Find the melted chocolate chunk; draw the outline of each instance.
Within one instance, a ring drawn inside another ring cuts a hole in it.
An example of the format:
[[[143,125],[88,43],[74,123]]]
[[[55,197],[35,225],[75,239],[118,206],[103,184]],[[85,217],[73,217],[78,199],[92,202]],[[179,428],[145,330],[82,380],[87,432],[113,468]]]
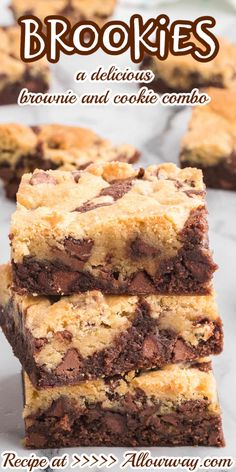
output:
[[[72,348],[68,350],[64,357],[62,361],[57,367],[55,370],[56,375],[61,376],[68,379],[68,381],[71,376],[73,378],[79,372],[81,364],[81,358],[77,350]]]
[[[130,180],[119,180],[113,181],[109,187],[102,189],[97,197],[97,198],[105,196],[111,196],[113,199],[115,201],[121,198],[131,189],[132,185],[132,180],[128,179]],[[86,202],[79,207],[78,207],[73,211],[84,213],[84,212],[88,212],[101,207],[109,206],[113,204],[112,202],[97,203],[92,200]]]
[[[207,193],[203,190],[196,190],[192,189],[194,190],[187,190],[183,192],[189,197],[192,198],[195,196],[203,196]]]
[[[131,179],[127,179],[125,180],[116,180],[112,182],[111,182],[110,186],[103,189],[101,191],[99,194],[99,197],[104,196],[110,196],[116,201],[121,198],[132,189],[132,181]]]
[[[39,352],[48,342],[47,338],[39,338],[34,341],[34,346],[36,351]]]
[[[34,125],[30,127],[35,134],[38,135],[39,134],[41,130],[40,126]]]
[[[133,278],[130,282],[129,287],[130,292],[133,294],[148,294],[153,293],[155,292],[155,288],[151,279],[145,271],[141,272],[138,272]]]
[[[43,171],[38,171],[40,172],[36,172],[31,178],[29,183],[33,186],[35,185],[44,184],[56,185],[57,183],[53,176]]]
[[[73,171],[72,174],[73,177],[75,182],[78,183],[81,177],[81,172],[79,171]]]
[[[145,257],[151,258],[160,255],[161,251],[157,248],[148,244],[139,237],[138,237],[133,241],[131,242],[130,247],[131,258],[135,260],[140,258]]]
[[[55,333],[54,334],[54,338],[58,341],[64,343],[66,342],[69,343],[72,341],[73,337],[72,333],[67,330],[62,330],[64,331],[58,331]]]
[[[111,206],[114,203],[100,203],[96,204],[92,202],[87,202],[82,205],[74,210],[72,210],[77,212],[84,213],[85,213],[101,207]]]
[[[145,175],[145,169],[144,168],[140,168],[137,174],[136,178],[138,179],[142,179]]]
[[[78,259],[83,262],[87,262],[91,254],[92,249],[94,244],[93,240],[89,239],[77,240],[71,237],[69,237],[64,240],[64,246],[67,252]]]

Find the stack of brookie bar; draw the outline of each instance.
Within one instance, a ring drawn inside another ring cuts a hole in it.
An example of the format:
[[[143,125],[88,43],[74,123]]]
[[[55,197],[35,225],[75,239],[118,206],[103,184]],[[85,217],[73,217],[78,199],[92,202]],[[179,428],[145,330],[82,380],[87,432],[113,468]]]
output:
[[[26,447],[99,446],[164,446],[197,445],[220,446],[224,444],[219,404],[209,356],[222,352],[223,335],[212,286],[212,276],[216,268],[208,244],[208,229],[204,187],[201,171],[193,168],[178,169],[173,163],[136,170],[128,163],[108,162],[90,166],[83,171],[39,170],[23,176],[18,195],[17,212],[13,215],[11,229],[12,264],[1,268],[1,326],[23,367],[25,439]]]

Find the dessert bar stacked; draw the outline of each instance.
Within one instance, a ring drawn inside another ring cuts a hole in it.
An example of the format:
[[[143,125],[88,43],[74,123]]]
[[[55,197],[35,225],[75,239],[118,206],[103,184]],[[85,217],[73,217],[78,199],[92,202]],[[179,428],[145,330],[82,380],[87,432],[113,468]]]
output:
[[[25,443],[27,447],[104,446],[169,446],[192,445],[222,446],[224,442],[216,386],[209,357],[222,351],[223,333],[212,287],[212,277],[216,268],[208,243],[207,213],[204,199],[205,191],[201,171],[191,168],[179,169],[172,163],[136,170],[130,164],[119,162],[104,162],[79,171],[39,170],[23,176],[17,198],[17,210],[12,219],[11,232],[12,264],[1,267],[1,326],[23,368],[24,399]]]

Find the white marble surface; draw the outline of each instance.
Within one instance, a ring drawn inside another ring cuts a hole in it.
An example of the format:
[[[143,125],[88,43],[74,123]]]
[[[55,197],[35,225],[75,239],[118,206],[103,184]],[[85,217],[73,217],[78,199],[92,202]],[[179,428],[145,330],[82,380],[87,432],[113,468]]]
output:
[[[177,108],[145,107],[103,107],[95,106],[89,107],[37,108],[11,106],[0,108],[0,121],[18,121],[22,123],[33,124],[48,122],[57,122],[87,126],[118,143],[129,142],[138,147],[143,153],[142,164],[170,161],[177,162],[180,139],[187,125],[189,110]],[[168,454],[172,456],[184,455],[193,456],[232,456],[235,460],[236,420],[236,349],[235,345],[236,335],[236,289],[235,285],[236,249],[236,194],[222,191],[208,191],[208,198],[210,229],[210,240],[219,268],[215,280],[219,304],[225,327],[225,353],[214,360],[215,371],[223,413],[226,442],[227,447],[223,450],[200,448],[154,449],[152,454],[159,455]],[[23,437],[23,426],[21,418],[22,405],[20,379],[20,364],[13,356],[10,348],[1,333],[0,338],[1,347],[0,366],[0,452],[13,449],[22,454],[24,449],[20,442]],[[212,14],[217,18],[217,31],[228,38],[236,41],[235,25],[236,13],[227,1],[181,1],[156,8],[156,13],[167,12],[173,18],[193,18],[201,15]],[[80,69],[91,70],[96,68],[98,64],[110,66],[110,57],[100,53],[88,58],[72,57],[63,58],[59,64],[53,66],[53,91],[62,91],[71,88],[79,92],[79,88],[73,81],[74,72]],[[6,262],[9,257],[8,237],[10,216],[14,209],[14,204],[7,202],[0,188],[0,262]],[[133,12],[142,11],[141,7],[134,7],[127,1],[127,6],[122,5],[117,9],[116,16],[125,19]],[[1,23],[11,22],[11,18],[5,7],[8,1],[0,0]],[[130,65],[128,55],[116,59],[116,64],[122,67]],[[114,85],[113,90],[135,90],[135,85]],[[80,90],[95,90],[94,86],[84,83]],[[152,9],[145,8],[142,13],[149,16],[156,14]],[[121,457],[123,448],[112,451]],[[51,455],[57,451],[46,451]],[[86,453],[97,451],[87,449]],[[66,450],[72,454],[76,450]],[[80,454],[85,451],[77,450]]]

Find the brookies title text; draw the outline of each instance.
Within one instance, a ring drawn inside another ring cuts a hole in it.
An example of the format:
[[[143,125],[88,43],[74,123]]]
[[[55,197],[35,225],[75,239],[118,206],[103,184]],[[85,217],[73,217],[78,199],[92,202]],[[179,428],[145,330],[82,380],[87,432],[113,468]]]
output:
[[[72,26],[65,17],[52,15],[46,17],[43,24],[37,17],[30,15],[23,16],[18,21],[21,27],[21,59],[25,62],[34,62],[45,56],[49,62],[54,63],[59,61],[61,53],[69,55],[77,54],[82,55],[90,55],[101,49],[108,54],[115,56],[129,51],[131,59],[135,64],[141,62],[146,54],[155,56],[160,60],[165,60],[169,54],[178,55],[190,55],[198,62],[208,62],[215,58],[219,50],[219,43],[212,31],[216,23],[215,19],[210,16],[201,16],[194,21],[180,20],[171,22],[169,17],[163,14],[145,21],[141,15],[135,14],[126,22],[116,20],[110,21],[101,27],[92,21],[81,21]]]

